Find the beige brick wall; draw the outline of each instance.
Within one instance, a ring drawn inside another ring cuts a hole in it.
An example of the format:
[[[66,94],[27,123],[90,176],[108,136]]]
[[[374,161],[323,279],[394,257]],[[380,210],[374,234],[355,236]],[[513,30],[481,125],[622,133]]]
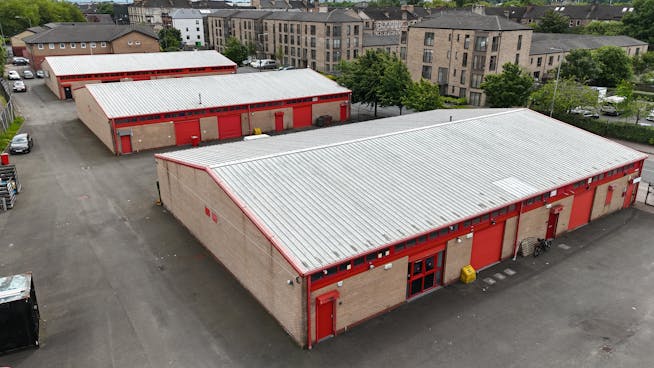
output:
[[[501,253],[501,259],[504,259],[513,256],[515,248],[516,231],[517,223],[517,216],[509,218],[505,222],[505,227],[504,231],[502,248]]]
[[[275,130],[275,112],[284,112],[284,129],[292,127],[292,108],[283,108],[281,109],[268,110],[260,111],[256,111],[251,113],[251,121],[252,129],[257,128],[261,128],[263,132],[269,132]]]
[[[528,237],[545,238],[550,211],[543,203],[540,207],[528,211],[521,214],[519,226],[518,238],[519,242]],[[559,215],[557,227],[557,234],[566,230],[569,220],[573,197],[571,196],[555,202],[551,202],[552,206],[563,205],[564,209]]]
[[[111,42],[111,48],[113,53],[142,53],[159,52],[160,48],[158,40],[138,32],[131,32]],[[140,45],[136,44],[140,42]]]
[[[149,149],[171,146],[176,144],[174,125],[172,121],[159,123],[139,125],[130,127],[132,131],[132,149],[136,152]]]
[[[596,187],[590,219],[591,221],[622,208],[624,201],[623,193],[625,192],[628,186],[629,176],[624,176],[607,183],[606,183]],[[616,185],[612,195],[611,202],[607,205],[605,205],[606,196],[607,194],[609,185]]]
[[[315,122],[318,117],[324,115],[330,115],[334,121],[340,121],[340,105],[345,101],[337,101],[335,102],[331,102],[316,104],[312,105],[312,122]]]
[[[237,279],[264,307],[282,326],[298,344],[303,345],[306,340],[306,298],[304,281],[300,284],[288,285],[287,280],[294,280],[298,275],[250,220],[219,187],[206,172],[157,159],[157,171],[163,204]],[[217,214],[217,224],[205,215],[205,205]]]
[[[311,325],[312,337],[315,341],[316,333],[316,321],[315,309],[316,297],[336,289],[339,293],[339,299],[335,302],[336,316],[336,330],[340,331],[367,318],[396,306],[406,300],[407,280],[407,267],[408,257],[404,257],[388,263],[393,267],[387,270],[381,265],[371,270],[365,271],[344,280],[342,286],[338,287],[336,282],[311,293]]]
[[[461,268],[470,264],[473,237],[467,238],[464,236],[460,236],[461,243],[457,243],[456,239],[449,240],[447,244],[444,275],[443,282],[445,284],[458,280],[460,276]]]
[[[108,147],[111,152],[116,153],[115,150],[111,126],[108,119],[102,109],[90,94],[86,88],[82,88],[72,92],[74,93],[77,112],[79,119]]]
[[[201,140],[206,141],[218,139],[218,126],[217,117],[213,116],[215,117],[210,117],[200,118]]]

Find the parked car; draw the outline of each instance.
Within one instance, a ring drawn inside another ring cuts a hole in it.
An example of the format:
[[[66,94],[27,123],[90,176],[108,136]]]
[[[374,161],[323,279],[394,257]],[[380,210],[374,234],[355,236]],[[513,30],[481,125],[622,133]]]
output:
[[[601,107],[601,110],[602,114],[612,116],[617,116],[620,114],[616,107],[612,105],[605,105]]]
[[[264,69],[272,69],[277,68],[277,63],[275,60],[269,59],[263,59],[261,60],[257,60],[252,62],[250,65],[255,68]]]
[[[33,140],[31,136],[27,133],[21,133],[14,136],[10,143],[9,147],[10,153],[14,154],[17,153],[29,153],[33,146]]]
[[[12,90],[15,92],[26,92],[26,86],[23,81],[19,80],[14,82]]]
[[[31,70],[24,70],[23,73],[23,78],[26,79],[33,79],[34,77],[34,75]]]
[[[654,123],[654,110],[652,110],[646,118],[647,121],[653,121]]]
[[[258,62],[258,60],[250,56],[245,60],[244,60],[241,62],[242,66],[249,66],[254,62]]]
[[[8,79],[11,80],[20,80],[21,78],[18,72],[12,70],[8,72]]]
[[[43,70],[37,70],[36,73],[36,77],[39,78],[44,78],[45,76],[45,74]]]
[[[290,70],[297,69],[293,66],[281,66],[277,69],[280,71],[286,70]]]
[[[12,64],[15,65],[27,65],[29,64],[29,60],[27,58],[21,57],[14,57],[12,60]]]

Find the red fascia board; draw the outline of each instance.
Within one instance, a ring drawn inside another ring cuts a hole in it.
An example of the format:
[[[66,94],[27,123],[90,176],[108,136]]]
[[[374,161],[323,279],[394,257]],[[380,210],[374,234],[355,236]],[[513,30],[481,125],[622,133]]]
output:
[[[96,77],[86,78],[88,79],[94,79],[110,77],[117,77],[108,75],[111,74],[141,73],[147,76],[155,75],[180,74],[189,74],[205,72],[207,71],[190,71],[191,67],[182,67],[180,71],[175,71],[172,69],[151,69],[122,71],[106,72],[100,72],[80,74],[59,74],[53,73],[57,78],[62,77],[71,77],[82,76],[90,74],[99,75]],[[222,68],[222,70],[235,70],[236,65],[227,64],[229,65],[218,65],[200,66],[192,67],[193,69],[198,68]],[[167,73],[156,74],[156,72],[169,72]]]

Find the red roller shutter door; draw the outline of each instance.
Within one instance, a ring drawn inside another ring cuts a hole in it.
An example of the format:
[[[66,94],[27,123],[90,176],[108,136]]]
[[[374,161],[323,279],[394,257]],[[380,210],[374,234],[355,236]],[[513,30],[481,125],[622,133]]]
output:
[[[574,229],[588,223],[590,218],[594,195],[594,190],[588,190],[582,193],[575,194],[571,211],[568,229]]]
[[[293,107],[293,128],[299,128],[311,126],[312,109],[311,106],[306,106],[302,107]]]
[[[501,257],[501,253],[504,231],[504,223],[498,223],[478,232],[474,232],[471,258],[470,263],[476,271],[499,261]]]
[[[174,123],[176,142],[177,145],[186,145],[191,144],[191,137],[194,136],[200,137],[200,125],[198,120],[192,120],[188,121],[179,121]]]
[[[238,115],[220,116],[218,120],[219,139],[238,138],[242,136],[241,121],[241,117],[239,113]]]

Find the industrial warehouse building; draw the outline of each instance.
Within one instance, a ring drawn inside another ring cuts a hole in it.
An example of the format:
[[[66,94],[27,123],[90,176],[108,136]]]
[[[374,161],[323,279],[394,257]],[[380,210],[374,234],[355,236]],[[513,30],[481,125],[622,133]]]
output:
[[[87,84],[134,81],[167,78],[236,73],[237,65],[221,54],[215,51],[197,51],[192,53],[188,52],[169,52],[145,53],[56,56],[46,57],[42,67],[46,74],[46,84],[59,99],[73,99],[73,91]]]
[[[238,138],[251,133],[257,128],[264,132],[308,127],[321,116],[329,115],[335,122],[348,120],[350,113],[350,99],[351,91],[340,86],[335,82],[309,69],[301,69],[276,72],[255,73],[106,84],[91,84],[75,91],[78,116],[101,141],[114,153],[121,154],[160,147],[190,144],[194,141],[203,141]]]
[[[521,241],[532,237],[551,238],[579,227],[599,217],[628,206],[634,201],[644,159],[644,154],[527,109],[480,109],[476,110],[440,110],[247,141],[159,154],[155,155],[162,202],[258,300],[299,344],[308,346],[443,285],[456,282],[463,267],[470,264],[478,271],[515,255]]]

